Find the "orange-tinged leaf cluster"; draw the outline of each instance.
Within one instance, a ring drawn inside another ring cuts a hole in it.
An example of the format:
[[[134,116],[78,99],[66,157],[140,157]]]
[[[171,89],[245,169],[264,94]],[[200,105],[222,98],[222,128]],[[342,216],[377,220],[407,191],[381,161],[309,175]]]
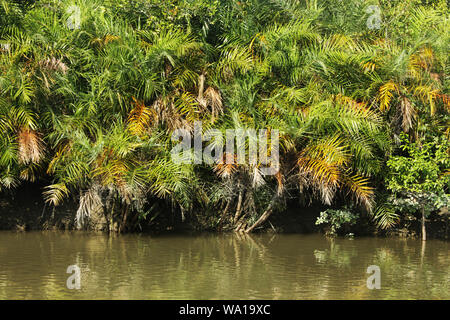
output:
[[[137,100],[133,96],[134,104],[134,108],[130,112],[128,118],[128,129],[132,134],[140,136],[144,135],[149,128],[153,122],[155,118],[155,114],[152,109],[146,107],[143,101]]]
[[[24,127],[19,130],[18,135],[18,157],[20,162],[24,164],[34,163],[38,163],[42,159],[44,152],[44,143],[40,135],[37,131]]]
[[[237,158],[236,154],[232,154],[225,152],[223,155],[222,159],[214,168],[214,172],[215,172],[221,177],[229,177],[238,170]]]

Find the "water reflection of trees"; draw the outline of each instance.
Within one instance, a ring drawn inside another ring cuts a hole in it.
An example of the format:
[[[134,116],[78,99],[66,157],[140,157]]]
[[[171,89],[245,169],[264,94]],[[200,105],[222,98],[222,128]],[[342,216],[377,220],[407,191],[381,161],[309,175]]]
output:
[[[278,235],[240,235],[166,236],[155,237],[131,235],[113,236],[66,233],[32,233],[28,234],[10,234],[7,239],[4,234],[0,234],[0,298],[91,298],[114,299],[308,299],[421,298],[449,298],[449,268],[448,243],[430,241],[424,249],[420,243],[412,240],[376,239],[328,239],[320,236]],[[78,291],[66,289],[66,267],[71,264],[78,264],[82,270],[82,289]],[[367,267],[373,264],[380,266],[382,273],[382,290],[370,290],[366,289]]]

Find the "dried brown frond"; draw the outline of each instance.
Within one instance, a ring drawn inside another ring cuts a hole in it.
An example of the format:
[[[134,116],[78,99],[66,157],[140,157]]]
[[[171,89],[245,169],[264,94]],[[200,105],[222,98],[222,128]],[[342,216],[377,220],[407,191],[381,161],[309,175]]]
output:
[[[278,171],[275,175],[275,176],[277,183],[277,191],[278,195],[281,195],[284,190],[285,186],[284,185],[284,178],[280,171]]]
[[[404,132],[407,132],[413,125],[413,121],[416,115],[416,111],[414,107],[410,101],[407,97],[402,97],[401,102],[402,123],[402,125]]]
[[[173,97],[167,97],[165,98],[159,98],[153,103],[152,108],[155,112],[156,117],[156,121],[167,126],[167,129],[172,132],[177,129],[183,128],[192,131],[194,126],[186,120],[183,116],[181,112],[176,106],[173,100]]]
[[[100,213],[103,207],[101,198],[99,194],[100,192],[100,188],[98,185],[94,185],[89,189],[85,192],[80,195],[80,200],[78,210],[77,209],[75,220],[79,229],[84,223],[86,218],[88,218],[93,214]]]
[[[19,130],[18,135],[18,154],[19,162],[24,164],[33,163],[38,163],[42,159],[44,152],[44,143],[40,134],[36,131],[24,127]]]
[[[212,87],[208,87],[206,91],[204,92],[204,96],[207,102],[207,105],[211,108],[210,112],[211,112],[212,121],[217,118],[220,114],[223,114],[223,107],[222,98],[219,90]]]
[[[440,79],[439,74],[435,73],[432,73],[431,71],[430,76],[431,80],[438,82],[440,81]]]
[[[444,104],[448,111],[449,109],[450,111],[450,95],[444,94],[438,94],[437,96],[442,99],[442,100]]]
[[[63,59],[58,59],[55,57],[51,57],[53,58],[48,58],[39,62],[40,67],[50,71],[59,71],[63,73],[64,74],[66,74],[68,69],[67,65],[61,60]]]

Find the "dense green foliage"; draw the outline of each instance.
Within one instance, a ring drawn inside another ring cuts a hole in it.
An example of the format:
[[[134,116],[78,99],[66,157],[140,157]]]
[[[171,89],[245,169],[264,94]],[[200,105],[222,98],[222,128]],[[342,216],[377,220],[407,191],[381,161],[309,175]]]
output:
[[[417,143],[409,143],[404,136],[402,148],[407,154],[406,156],[393,156],[387,161],[387,165],[390,170],[387,180],[387,187],[394,192],[393,198],[390,205],[397,210],[411,213],[420,209],[424,209],[426,216],[432,212],[443,207],[448,207],[450,200],[450,196],[445,192],[449,185],[450,181],[450,175],[443,170],[448,169],[450,160],[448,155],[449,143],[447,139],[436,139],[432,142],[425,143],[421,145]]]
[[[337,209],[339,210],[332,209],[328,209],[320,213],[320,215],[316,221],[316,225],[325,224],[329,225],[329,230],[326,232],[331,235],[335,235],[340,232],[347,227],[354,225],[358,222],[358,215],[354,213],[351,209],[347,208]]]
[[[212,1],[200,0],[136,0],[20,1],[1,0],[0,13],[0,188],[13,188],[23,181],[42,181],[48,183],[43,195],[50,204],[57,205],[71,195],[80,201],[76,219],[80,227],[91,214],[104,214],[112,226],[115,221],[131,230],[142,219],[151,220],[155,215],[174,210],[208,227],[250,232],[262,225],[270,214],[282,210],[288,200],[309,201],[317,198],[330,206],[337,197],[353,204],[358,211],[370,213],[381,228],[392,227],[400,215],[385,207],[386,197],[404,187],[414,193],[425,181],[413,181],[422,167],[437,186],[427,184],[435,193],[448,194],[449,83],[448,72],[449,20],[445,1],[382,1],[276,0]],[[170,151],[176,143],[170,137],[177,128],[193,129],[194,121],[202,121],[204,131],[211,128],[220,130],[246,128],[280,130],[280,165],[277,175],[263,176],[260,164],[177,164],[172,161]],[[426,147],[401,159],[404,151],[399,144],[401,133],[411,142],[426,146],[434,141],[439,164],[434,163]],[[388,175],[387,164],[394,174]]]

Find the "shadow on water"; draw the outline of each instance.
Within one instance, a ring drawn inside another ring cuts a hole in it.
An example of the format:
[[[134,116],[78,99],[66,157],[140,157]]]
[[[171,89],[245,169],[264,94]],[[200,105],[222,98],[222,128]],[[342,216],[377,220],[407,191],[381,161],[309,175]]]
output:
[[[343,238],[331,239],[318,235],[238,235],[234,234],[204,235],[162,235],[158,236],[138,235],[111,236],[79,232],[32,232],[24,233],[0,232],[0,299],[450,299],[450,250],[448,242],[432,240],[423,245],[421,241],[409,239],[364,238],[350,239]],[[381,270],[381,290],[369,290],[365,283],[369,276],[366,272],[368,265],[378,265]],[[65,282],[71,274],[66,273],[68,265],[77,265],[81,270],[81,290],[68,289]]]

